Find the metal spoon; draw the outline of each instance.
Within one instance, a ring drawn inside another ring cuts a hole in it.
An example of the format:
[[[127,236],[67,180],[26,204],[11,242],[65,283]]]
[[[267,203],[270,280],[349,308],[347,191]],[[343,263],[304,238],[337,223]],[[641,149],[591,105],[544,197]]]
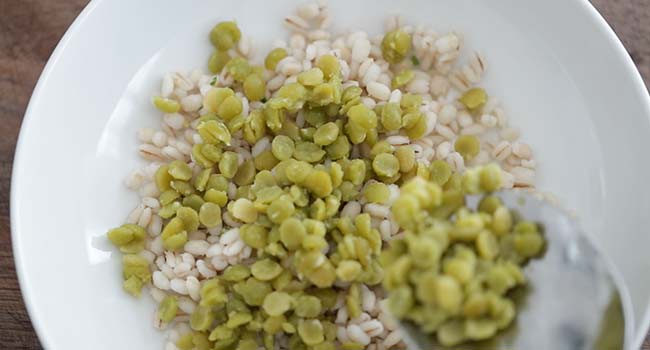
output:
[[[595,247],[581,230],[577,222],[564,211],[526,191],[504,191],[496,194],[510,208],[523,217],[541,224],[547,243],[547,248],[543,258],[530,261],[524,270],[529,282],[527,287],[514,292],[518,315],[512,326],[496,335],[494,339],[484,342],[477,342],[449,348],[440,346],[431,335],[419,331],[418,327],[408,322],[401,322],[404,339],[409,349],[416,350],[460,349],[475,350],[498,350],[502,349],[521,350],[615,350],[631,349],[632,323],[628,296],[615,269]],[[469,201],[469,206],[476,206],[479,198],[473,196]]]

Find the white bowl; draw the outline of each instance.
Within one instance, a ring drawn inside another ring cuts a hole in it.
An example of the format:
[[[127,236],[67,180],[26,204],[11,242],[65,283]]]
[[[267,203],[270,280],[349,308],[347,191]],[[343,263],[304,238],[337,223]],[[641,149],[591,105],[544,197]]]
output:
[[[136,155],[136,129],[145,126],[158,126],[159,119],[149,102],[164,72],[204,67],[211,49],[206,34],[216,21],[235,18],[245,33],[252,35],[265,51],[272,39],[286,36],[280,21],[297,3],[289,0],[208,1],[194,0],[92,1],[64,36],[42,74],[27,111],[17,149],[13,177],[11,213],[16,264],[30,316],[45,348],[55,350],[96,349],[162,349],[162,335],[152,328],[153,302],[133,299],[120,290],[119,260],[104,238],[106,230],[121,223],[138,198],[123,186],[123,178],[141,162]],[[335,27],[379,31],[386,15],[400,13],[413,23],[425,23],[441,30],[455,29],[465,34],[467,45],[484,53],[488,60],[487,89],[502,98],[514,122],[534,148],[539,166],[539,188],[554,192],[582,218],[585,227],[620,269],[631,295],[635,322],[635,345],[640,346],[650,319],[650,259],[646,258],[650,240],[650,168],[643,157],[650,148],[650,100],[641,79],[627,53],[608,25],[586,0],[418,1],[330,1]]]

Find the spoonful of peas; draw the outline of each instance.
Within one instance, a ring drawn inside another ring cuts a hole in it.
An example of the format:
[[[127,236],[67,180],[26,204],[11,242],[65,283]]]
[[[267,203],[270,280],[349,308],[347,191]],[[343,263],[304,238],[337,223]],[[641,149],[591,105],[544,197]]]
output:
[[[406,230],[404,238],[393,242],[382,258],[386,267],[385,286],[389,293],[388,308],[399,322],[407,347],[414,350],[459,349],[486,350],[512,349],[595,350],[631,349],[631,324],[627,294],[615,269],[594,246],[573,218],[556,206],[527,191],[511,190],[496,192],[485,196],[474,194],[466,196],[462,193],[480,193],[490,189],[489,182],[482,183],[490,169],[476,169],[463,176],[464,191],[443,190],[420,179],[417,185],[403,186],[400,199],[393,206],[393,215]]]

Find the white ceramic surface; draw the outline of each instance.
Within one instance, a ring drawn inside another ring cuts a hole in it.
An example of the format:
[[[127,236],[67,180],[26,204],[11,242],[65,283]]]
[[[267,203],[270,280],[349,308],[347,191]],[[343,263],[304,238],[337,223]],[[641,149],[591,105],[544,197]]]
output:
[[[161,349],[162,336],[152,328],[153,302],[130,299],[120,288],[119,259],[103,237],[107,229],[121,223],[138,198],[123,186],[123,178],[141,162],[136,155],[136,129],[145,126],[158,126],[159,118],[148,102],[157,89],[163,72],[204,67],[210,48],[206,33],[217,20],[236,18],[244,32],[262,43],[286,34],[280,21],[297,2],[286,0],[207,1],[199,0],[93,0],[70,28],[52,56],[36,88],[24,120],[14,164],[11,210],[14,250],[22,289],[32,320],[45,347],[50,350]],[[425,23],[440,30],[457,29],[465,34],[468,46],[485,53],[489,66],[485,87],[503,99],[514,124],[522,128],[525,139],[533,145],[539,165],[539,188],[557,193],[567,207],[575,208],[590,233],[622,272],[633,302],[637,346],[642,342],[649,320],[650,272],[650,187],[650,167],[643,156],[650,147],[650,100],[636,69],[610,28],[586,0],[406,1],[383,0],[377,1],[331,1],[331,11],[337,28],[365,29],[377,33],[386,15],[400,13],[413,23]]]

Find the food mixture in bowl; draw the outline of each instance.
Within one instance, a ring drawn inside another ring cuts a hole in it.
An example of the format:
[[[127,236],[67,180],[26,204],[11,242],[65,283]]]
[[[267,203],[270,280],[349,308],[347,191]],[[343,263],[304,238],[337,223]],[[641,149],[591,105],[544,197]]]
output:
[[[349,349],[396,349],[405,347],[392,314],[414,320],[447,344],[486,338],[513,322],[514,308],[503,294],[524,281],[518,264],[538,253],[544,243],[533,224],[516,225],[511,239],[491,227],[509,212],[494,199],[486,199],[484,207],[474,214],[463,208],[464,194],[533,185],[535,165],[529,146],[519,140],[519,131],[508,126],[506,115],[498,100],[480,85],[487,63],[480,53],[461,54],[463,39],[459,33],[436,33],[424,27],[409,25],[396,16],[387,19],[385,33],[373,36],[365,32],[333,33],[327,30],[331,15],[323,4],[304,4],[284,20],[291,33],[287,41],[277,40],[268,54],[256,53],[251,41],[233,21],[219,22],[207,36],[216,49],[205,69],[165,75],[152,104],[162,112],[160,130],[140,129],[140,155],[150,163],[130,175],[126,184],[141,195],[142,201],[128,216],[127,223],[108,232],[108,238],[122,251],[124,290],[137,297],[145,290],[160,304],[153,324],[168,331],[166,350],[211,349]],[[415,254],[409,245],[409,217],[437,195],[444,210],[439,217],[452,231],[442,231],[447,243],[432,243],[439,254],[435,264],[439,280],[393,279],[394,275],[411,271],[400,255]],[[438,321],[418,319],[412,308],[387,300],[386,289],[434,309],[445,304]],[[496,291],[489,289],[474,299],[468,286],[494,267]],[[442,299],[420,298],[413,289],[429,281],[432,287],[446,290]],[[499,247],[507,245],[514,262],[500,262]],[[501,304],[498,315],[483,307],[480,300]],[[452,225],[472,227],[465,235],[454,235]],[[411,206],[420,194],[428,196],[417,206]],[[490,266],[475,263],[489,259]]]

